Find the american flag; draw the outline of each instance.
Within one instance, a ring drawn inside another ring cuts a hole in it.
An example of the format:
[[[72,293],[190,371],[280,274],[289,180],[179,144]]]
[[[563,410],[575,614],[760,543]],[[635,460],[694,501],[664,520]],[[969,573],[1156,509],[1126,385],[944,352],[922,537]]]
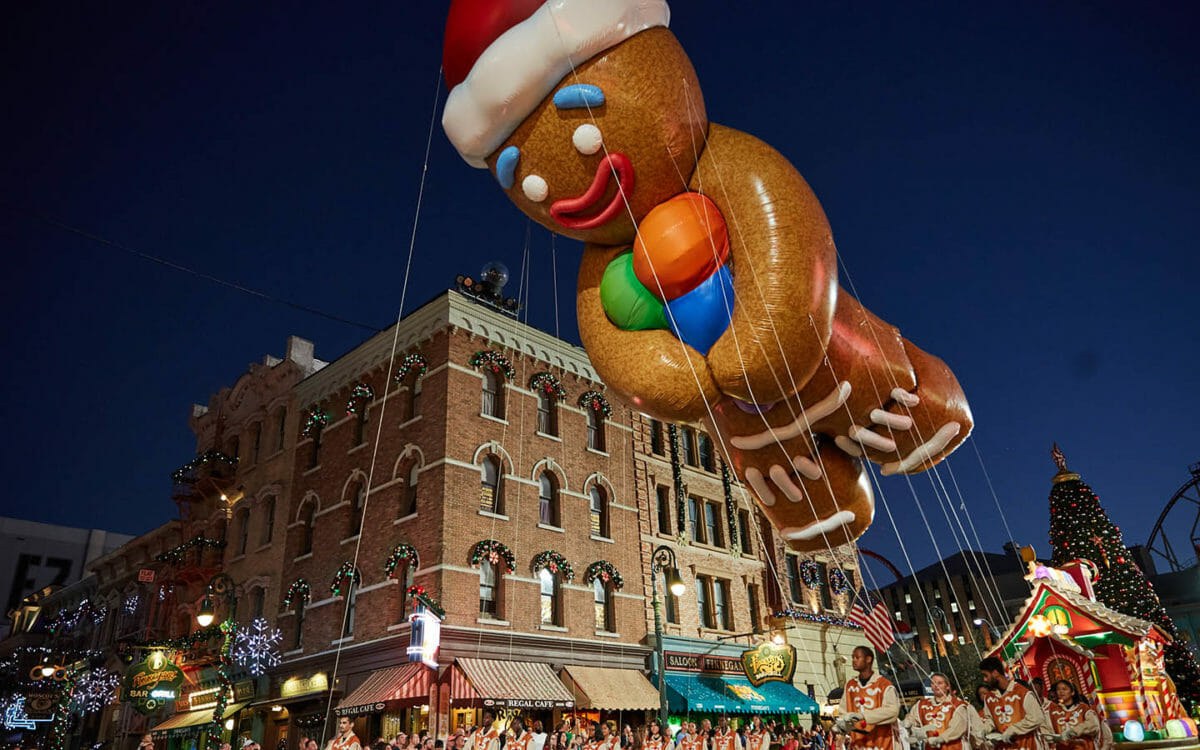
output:
[[[881,653],[885,651],[895,642],[895,638],[889,614],[885,605],[880,601],[873,598],[864,588],[855,598],[847,619],[862,627],[867,638],[875,649]]]

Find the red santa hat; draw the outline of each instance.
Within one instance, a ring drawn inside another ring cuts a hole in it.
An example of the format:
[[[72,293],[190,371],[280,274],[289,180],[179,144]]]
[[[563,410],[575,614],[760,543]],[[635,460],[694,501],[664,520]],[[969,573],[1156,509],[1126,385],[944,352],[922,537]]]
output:
[[[486,168],[485,158],[492,153],[574,67],[644,30],[669,24],[669,10],[666,0],[452,0],[444,40],[443,69],[450,92],[443,115],[443,127],[454,146],[468,163],[478,168]]]

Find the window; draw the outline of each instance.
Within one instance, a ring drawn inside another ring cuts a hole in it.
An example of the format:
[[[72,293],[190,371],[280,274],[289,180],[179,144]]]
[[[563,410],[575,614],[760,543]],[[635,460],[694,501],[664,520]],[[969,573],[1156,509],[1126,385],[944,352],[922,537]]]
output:
[[[543,568],[539,571],[540,587],[541,621],[542,625],[561,625],[560,590],[558,577],[547,568]]]
[[[793,555],[786,555],[787,572],[789,581],[790,596],[793,602],[803,602],[803,593],[801,587],[801,578],[799,570],[799,562],[797,556]]]
[[[303,636],[303,627],[305,616],[306,603],[303,597],[297,597],[294,606],[294,619],[295,627],[293,641],[293,649],[298,649],[302,648]]]
[[[694,497],[689,497],[687,502],[688,516],[688,521],[690,528],[690,537],[692,542],[703,542],[703,527],[699,518],[699,501]]]
[[[354,631],[356,611],[356,601],[359,585],[358,577],[356,572],[349,577],[342,637],[345,638],[352,637]]]
[[[697,462],[696,449],[691,429],[686,427],[680,427],[678,431],[681,455],[684,461],[688,466],[698,466]]]
[[[669,535],[671,534],[670,519],[670,496],[669,489],[664,486],[657,486],[656,491],[657,527],[658,533]]]
[[[894,618],[897,622],[902,620],[902,614],[900,610],[895,610],[894,613]]]
[[[605,419],[602,413],[596,409],[590,408],[586,408],[588,447],[593,450],[603,452],[606,450],[605,430]]]
[[[481,616],[496,619],[498,614],[499,590],[499,582],[496,567],[485,558],[480,564],[479,611]]]
[[[912,598],[911,593],[907,592],[904,595],[904,600],[905,604],[912,605]]]
[[[758,587],[754,584],[747,585],[747,595],[752,632],[758,632],[760,628],[760,615],[759,606]]]
[[[404,485],[401,490],[400,504],[398,510],[398,518],[404,518],[417,512],[417,490],[419,474],[419,466],[414,462],[409,469]]]
[[[403,623],[408,613],[408,607],[410,598],[406,592],[413,586],[414,578],[414,566],[411,560],[403,562],[403,574],[399,578],[402,582],[400,596],[399,617],[398,622]]]
[[[418,377],[413,381],[409,391],[409,406],[408,417],[410,420],[419,415],[419,404],[422,391],[422,379]]]
[[[314,525],[316,508],[315,503],[309,502],[305,506],[301,514],[302,525],[301,532],[301,544],[299,552],[300,555],[306,555],[312,553],[313,549]]]
[[[276,418],[278,427],[276,451],[283,451],[286,438],[286,419],[287,411],[286,406],[280,406],[276,413]]]
[[[819,587],[822,609],[827,610],[832,609],[831,588],[829,584],[829,572],[827,563],[818,563],[818,580],[824,584]]]
[[[702,626],[710,629],[714,628],[713,614],[709,606],[708,585],[708,579],[703,576],[697,576],[695,588],[696,592],[698,610]]]
[[[483,460],[482,471],[480,505],[481,510],[492,513],[503,514],[503,490],[501,482],[502,474],[500,460],[497,456],[489,455]]]
[[[560,526],[559,517],[559,494],[556,480],[550,472],[544,470],[539,479],[539,523],[556,527]]]
[[[263,616],[265,593],[264,589],[260,587],[253,590],[251,594],[251,613],[254,618],[259,618]]]
[[[715,456],[711,440],[706,434],[700,433],[698,438],[699,463],[707,471],[712,472],[716,472],[715,461]]]
[[[356,536],[361,533],[363,522],[363,514],[365,506],[365,491],[364,484],[360,482],[354,486],[351,502],[351,512],[348,538]]]
[[[537,432],[557,437],[558,431],[557,407],[554,396],[539,389],[537,396]]]
[[[312,441],[309,465],[310,469],[319,466],[320,460],[320,453],[323,431],[323,425],[317,423],[312,430]]]
[[[671,593],[664,585],[665,592],[664,596],[665,608],[665,615],[667,623],[678,624],[679,620],[677,597]]]
[[[362,445],[365,441],[366,427],[368,420],[368,404],[366,399],[361,399],[354,423],[354,446]]]
[[[262,435],[262,422],[257,422],[252,428],[252,460],[256,465],[259,461]]]
[[[275,521],[276,501],[276,497],[271,497],[267,499],[264,508],[264,522],[261,537],[261,544],[264,545],[271,543],[273,536],[273,529]]]
[[[650,423],[650,432],[651,452],[656,455],[665,455],[664,442],[664,430],[663,425],[660,421],[652,419]]]
[[[753,548],[750,535],[750,514],[748,510],[740,509],[737,516],[738,524],[738,536],[741,552],[748,555],[753,554]]]
[[[504,384],[501,374],[489,369],[484,374],[482,393],[482,411],[484,415],[504,420]]]
[[[247,549],[249,530],[249,509],[243,509],[238,512],[238,523],[239,531],[237,551],[239,555],[245,554]]]
[[[975,601],[974,603],[973,599],[969,599],[968,602],[968,609],[972,611],[976,609]]]
[[[952,613],[958,613],[959,609],[956,601],[950,601],[950,608]]]
[[[717,503],[707,502],[704,505],[705,520],[705,535],[707,543],[713,546],[719,547],[723,546],[723,533],[720,518],[720,508]]]
[[[612,604],[607,587],[598,578],[593,582],[594,600],[595,630],[605,632],[615,632]]]
[[[590,501],[591,535],[606,538],[610,538],[609,525],[609,505],[606,492],[598,485],[593,485],[590,491]]]
[[[714,620],[718,627],[725,630],[733,630],[732,608],[729,601],[729,581],[719,580],[712,580],[712,593]]]
[[[240,451],[240,439],[238,436],[234,436],[230,443],[228,454],[236,460],[240,460],[241,456]]]

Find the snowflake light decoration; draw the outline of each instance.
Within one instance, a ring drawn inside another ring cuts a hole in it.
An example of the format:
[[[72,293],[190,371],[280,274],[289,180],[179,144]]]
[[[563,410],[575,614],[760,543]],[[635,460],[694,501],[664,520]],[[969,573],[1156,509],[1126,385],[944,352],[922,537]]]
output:
[[[126,614],[134,614],[137,610],[140,600],[138,594],[131,594],[124,600],[123,609]]]
[[[282,641],[282,634],[280,630],[271,626],[266,619],[261,617],[255,619],[250,626],[238,628],[234,640],[232,656],[233,661],[243,667],[253,676],[261,676],[268,668],[280,665],[279,645]]]
[[[23,729],[32,730],[36,728],[36,722],[28,717],[25,704],[25,697],[21,695],[13,695],[6,701],[3,707],[3,727],[10,730]]]
[[[96,668],[81,674],[77,681],[73,697],[73,707],[77,712],[84,713],[99,711],[112,700],[121,680],[118,675],[103,668]]]

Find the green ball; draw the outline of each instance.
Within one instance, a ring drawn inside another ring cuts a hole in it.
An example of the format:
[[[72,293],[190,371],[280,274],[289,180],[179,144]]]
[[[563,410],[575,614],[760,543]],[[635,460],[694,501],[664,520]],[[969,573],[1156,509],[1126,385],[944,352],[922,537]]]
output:
[[[663,304],[638,280],[633,270],[633,256],[631,251],[617,256],[607,267],[600,283],[600,293],[602,305],[608,317],[615,325],[624,330],[665,329],[669,327]]]

